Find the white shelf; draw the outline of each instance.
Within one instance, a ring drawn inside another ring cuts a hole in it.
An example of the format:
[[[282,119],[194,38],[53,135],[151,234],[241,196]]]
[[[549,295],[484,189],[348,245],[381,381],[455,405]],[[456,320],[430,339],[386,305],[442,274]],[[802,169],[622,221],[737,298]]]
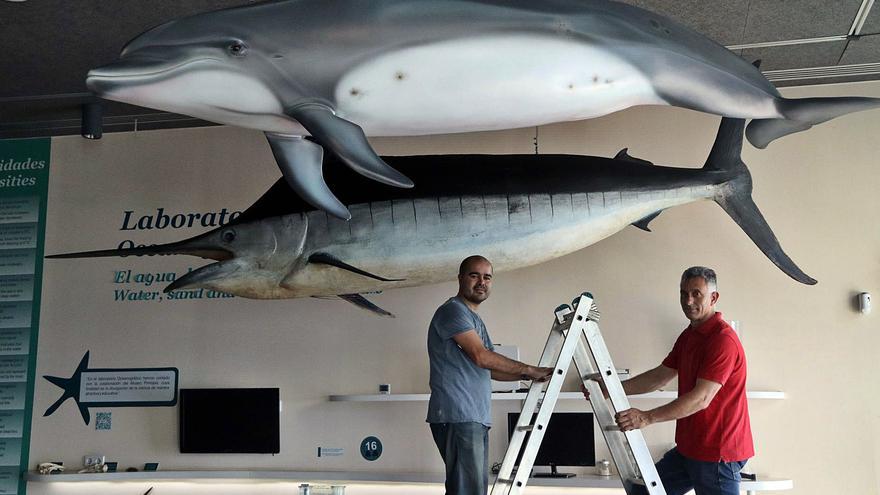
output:
[[[406,401],[425,402],[429,400],[431,394],[356,394],[354,395],[329,395],[329,401],[340,402],[385,402]],[[750,399],[772,399],[777,400],[785,398],[785,393],[780,391],[748,391],[746,396]],[[650,393],[629,396],[630,399],[675,399],[678,391],[658,391]],[[527,393],[513,392],[494,392],[491,400],[524,400]],[[558,399],[585,400],[581,392],[561,392]]]
[[[223,471],[200,470],[191,471],[122,472],[114,473],[64,474],[43,475],[29,472],[24,475],[27,482],[48,483],[111,481],[118,482],[122,481],[201,480],[254,480],[259,481],[272,480],[301,481],[313,483],[420,483],[443,484],[445,475],[440,473],[347,472],[337,471]],[[530,486],[597,488],[618,488],[622,485],[616,476],[580,475],[573,478],[533,478],[528,481]],[[743,480],[740,487],[744,491],[760,491],[787,490],[793,488],[793,481],[789,479],[768,478],[755,481]]]

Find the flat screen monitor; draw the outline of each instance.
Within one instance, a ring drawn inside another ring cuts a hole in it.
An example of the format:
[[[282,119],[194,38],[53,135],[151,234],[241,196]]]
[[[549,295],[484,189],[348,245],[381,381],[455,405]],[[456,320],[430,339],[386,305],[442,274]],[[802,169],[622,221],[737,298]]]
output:
[[[181,389],[179,401],[179,436],[181,453],[270,453],[275,454],[280,452],[279,417],[280,413],[279,388],[216,388],[214,389]]]
[[[560,466],[595,466],[594,426],[593,413],[587,412],[568,413],[564,412],[552,414],[547,426],[534,466],[548,466],[552,469],[550,473],[534,473],[533,477],[569,477],[574,475],[569,473],[559,473],[556,468]],[[510,439],[519,417],[519,413],[508,413],[508,431]],[[516,463],[518,467],[522,456],[521,450]],[[534,424],[534,416],[531,423]]]

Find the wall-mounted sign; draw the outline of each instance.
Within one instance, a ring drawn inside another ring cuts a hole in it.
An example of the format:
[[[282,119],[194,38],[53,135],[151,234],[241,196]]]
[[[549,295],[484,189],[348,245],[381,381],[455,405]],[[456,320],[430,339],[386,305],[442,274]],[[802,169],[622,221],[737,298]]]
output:
[[[380,440],[374,436],[370,436],[361,441],[360,451],[363,458],[369,461],[375,461],[381,456],[383,448]]]
[[[50,139],[25,139],[21,140],[0,140],[0,495],[24,495],[27,485],[20,482],[22,473],[27,470],[29,451],[37,339],[38,333],[46,209],[49,173]]]
[[[88,369],[89,352],[87,351],[72,376],[68,378],[45,376],[43,377],[64,390],[62,396],[45,411],[44,416],[48,416],[55,412],[61,404],[69,398],[73,398],[77,405],[85,423],[89,424],[90,420],[89,407],[142,407],[173,406],[177,404],[178,377],[179,373],[177,368],[110,368]]]

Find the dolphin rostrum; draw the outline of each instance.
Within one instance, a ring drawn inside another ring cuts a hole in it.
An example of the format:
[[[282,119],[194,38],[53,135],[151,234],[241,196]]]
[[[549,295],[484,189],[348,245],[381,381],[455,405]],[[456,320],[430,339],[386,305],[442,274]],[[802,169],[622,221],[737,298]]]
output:
[[[324,149],[361,174],[392,186],[411,187],[413,182],[378,158],[364,136],[401,136],[509,129],[596,117],[639,104],[667,104],[730,117],[757,119],[748,126],[747,138],[760,148],[777,138],[842,115],[880,105],[877,99],[852,97],[785,99],[759,70],[720,45],[677,22],[634,6],[602,0],[406,0],[285,0],[227,9],[171,21],[144,33],[125,46],[117,62],[90,71],[86,85],[103,98],[194,116],[205,120],[264,131],[285,179],[304,200],[342,219],[351,214],[321,179]]]
[[[328,165],[327,178],[354,214],[347,223],[290,196],[289,185],[281,178],[258,201],[229,224],[188,239],[165,245],[53,255],[49,259],[129,255],[184,254],[217,260],[175,279],[164,291],[193,288],[206,288],[258,299],[337,296],[378,313],[389,315],[360,295],[365,292],[442,282],[454,278],[459,261],[474,252],[486,255],[500,272],[548,261],[588,246],[632,224],[647,231],[649,222],[666,208],[706,199],[714,200],[731,216],[773,263],[796,281],[815,284],[786,254],[751,198],[752,179],[740,156],[745,121],[723,118],[713,149],[702,169],[662,167],[631,157],[623,150],[614,159],[571,155],[452,155],[383,157],[391,164],[418,179],[418,187],[406,190],[375,184],[335,162]]]

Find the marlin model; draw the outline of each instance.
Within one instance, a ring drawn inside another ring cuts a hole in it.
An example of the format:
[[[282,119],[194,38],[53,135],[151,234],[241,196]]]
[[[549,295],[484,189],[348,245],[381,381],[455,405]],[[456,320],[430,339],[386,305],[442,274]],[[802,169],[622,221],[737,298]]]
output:
[[[189,239],[163,245],[54,255],[47,258],[66,258],[166,254],[187,254],[217,261],[176,278],[164,291],[193,288],[206,288],[256,299],[336,296],[380,314],[390,315],[361,296],[365,292],[435,283],[452,279],[462,258],[477,252],[491,259],[497,271],[510,270],[547,261],[580,250],[633,224],[648,231],[648,223],[665,209],[699,200],[713,199],[734,219],[771,261],[792,278],[807,285],[817,283],[798,268],[785,252],[751,198],[752,179],[740,157],[744,121],[724,118],[711,153],[702,169],[662,167],[629,156],[624,149],[613,159],[588,156],[558,155],[474,155],[388,156],[385,160],[419,180],[416,189],[401,189],[375,184],[335,162],[326,175],[353,213],[350,221],[339,220],[295,197],[291,200],[289,186],[282,178],[254,204],[229,224]]]
[[[753,118],[746,135],[753,145],[764,148],[773,140],[844,114],[880,106],[879,99],[850,97],[787,99],[754,67],[724,47],[675,21],[633,6],[602,0],[382,0],[284,0],[216,11],[172,21],[144,33],[125,46],[117,62],[89,71],[87,86],[102,98],[198,117],[205,120],[264,131],[285,179],[304,200],[342,219],[352,215],[321,178],[324,149],[360,174],[392,186],[411,187],[412,182],[377,156],[365,136],[404,136],[509,129],[592,118],[642,104],[671,105],[730,117]]]

